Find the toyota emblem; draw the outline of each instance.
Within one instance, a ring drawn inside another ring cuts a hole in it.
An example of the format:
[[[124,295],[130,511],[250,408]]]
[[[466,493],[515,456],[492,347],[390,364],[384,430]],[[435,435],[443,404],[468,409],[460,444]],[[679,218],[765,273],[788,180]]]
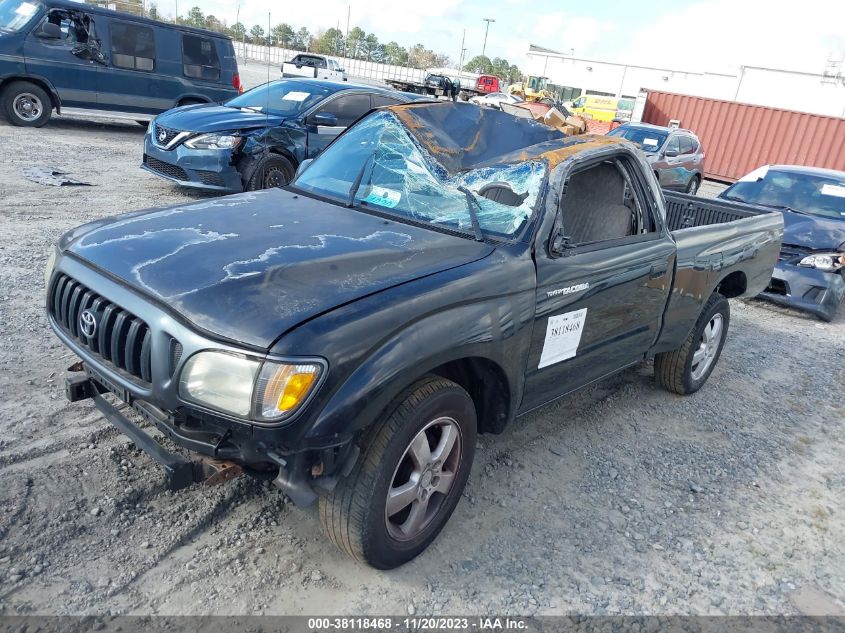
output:
[[[97,330],[97,322],[96,315],[90,310],[85,310],[81,312],[79,319],[79,325],[81,333],[88,339],[93,338]]]
[[[167,138],[167,134],[165,130],[160,130],[157,137],[159,142],[161,143],[165,142]]]

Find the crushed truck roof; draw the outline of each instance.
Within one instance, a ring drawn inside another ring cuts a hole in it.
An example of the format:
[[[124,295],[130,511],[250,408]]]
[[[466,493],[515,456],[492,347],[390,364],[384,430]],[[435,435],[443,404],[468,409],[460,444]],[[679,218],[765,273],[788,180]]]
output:
[[[498,110],[461,102],[429,102],[392,106],[388,108],[420,145],[424,147],[450,175],[494,165],[519,163],[538,160],[547,162],[550,169],[572,155],[624,141],[616,138],[596,135],[568,136],[556,129],[534,120],[515,117]]]

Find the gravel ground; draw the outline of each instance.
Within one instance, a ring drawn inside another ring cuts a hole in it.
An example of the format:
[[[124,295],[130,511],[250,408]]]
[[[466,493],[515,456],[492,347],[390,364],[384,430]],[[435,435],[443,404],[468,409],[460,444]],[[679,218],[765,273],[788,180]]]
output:
[[[759,302],[733,302],[731,331],[719,365],[703,391],[683,399],[655,387],[647,364],[537,411],[499,436],[481,436],[475,466],[464,498],[442,535],[424,555],[397,571],[378,572],[347,560],[323,537],[315,511],[296,508],[272,486],[243,477],[214,488],[197,486],[171,494],[155,466],[87,404],[66,404],[62,382],[74,358],[49,331],[43,308],[43,266],[50,247],[67,228],[109,214],[182,202],[195,197],[139,170],[143,129],[139,126],[63,120],[36,131],[0,125],[5,157],[0,166],[0,487],[0,613],[85,614],[311,614],[316,613],[461,614],[763,614],[808,613],[845,614],[845,500],[844,309],[831,325]],[[57,188],[34,184],[21,176],[21,168],[35,164],[61,169],[95,186]]]

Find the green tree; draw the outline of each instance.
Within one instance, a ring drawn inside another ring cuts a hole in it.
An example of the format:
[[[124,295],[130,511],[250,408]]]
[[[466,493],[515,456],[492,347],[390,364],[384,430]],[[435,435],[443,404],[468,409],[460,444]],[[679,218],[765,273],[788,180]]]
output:
[[[185,24],[192,27],[201,28],[205,27],[205,16],[201,8],[195,5],[188,13],[185,19]]]
[[[264,30],[261,26],[256,24],[250,29],[250,33],[251,41],[256,44],[260,45],[264,45]]]
[[[356,26],[351,29],[347,38],[346,55],[347,57],[356,58],[356,59],[360,57],[363,43],[366,38],[366,34],[362,28]]]
[[[297,32],[292,47],[296,50],[311,51],[313,37],[306,27],[301,27]]]
[[[409,54],[407,50],[394,41],[392,41],[384,45],[384,62],[392,65],[407,66],[409,63]]]
[[[151,3],[148,8],[147,13],[148,17],[154,20],[161,20],[159,13],[157,5],[155,3]]]
[[[482,74],[492,74],[493,70],[493,65],[491,61],[488,57],[479,55],[479,56],[474,57],[467,62],[464,67],[468,72]]]
[[[275,44],[283,48],[291,48],[295,46],[296,34],[292,27],[284,22],[273,27],[271,34]]]
[[[360,56],[368,61],[374,61],[374,57],[379,49],[379,42],[376,35],[370,32],[360,44]]]
[[[243,41],[246,31],[245,27],[242,23],[238,22],[229,27],[229,34],[234,40],[239,41]]]
[[[214,31],[222,31],[224,27],[220,21],[213,14],[208,14],[205,18],[204,28]]]
[[[342,55],[344,48],[344,38],[342,32],[336,28],[331,28],[318,35],[316,45],[316,52],[329,55]]]

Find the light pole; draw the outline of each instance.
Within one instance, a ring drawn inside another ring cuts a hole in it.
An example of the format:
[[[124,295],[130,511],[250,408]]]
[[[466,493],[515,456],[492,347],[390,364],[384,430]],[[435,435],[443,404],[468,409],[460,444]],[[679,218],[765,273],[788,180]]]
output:
[[[482,19],[488,24],[486,24],[484,41],[482,52],[482,57],[486,56],[486,45],[487,37],[489,30],[489,26],[491,22],[495,22],[495,19],[486,18]]]

